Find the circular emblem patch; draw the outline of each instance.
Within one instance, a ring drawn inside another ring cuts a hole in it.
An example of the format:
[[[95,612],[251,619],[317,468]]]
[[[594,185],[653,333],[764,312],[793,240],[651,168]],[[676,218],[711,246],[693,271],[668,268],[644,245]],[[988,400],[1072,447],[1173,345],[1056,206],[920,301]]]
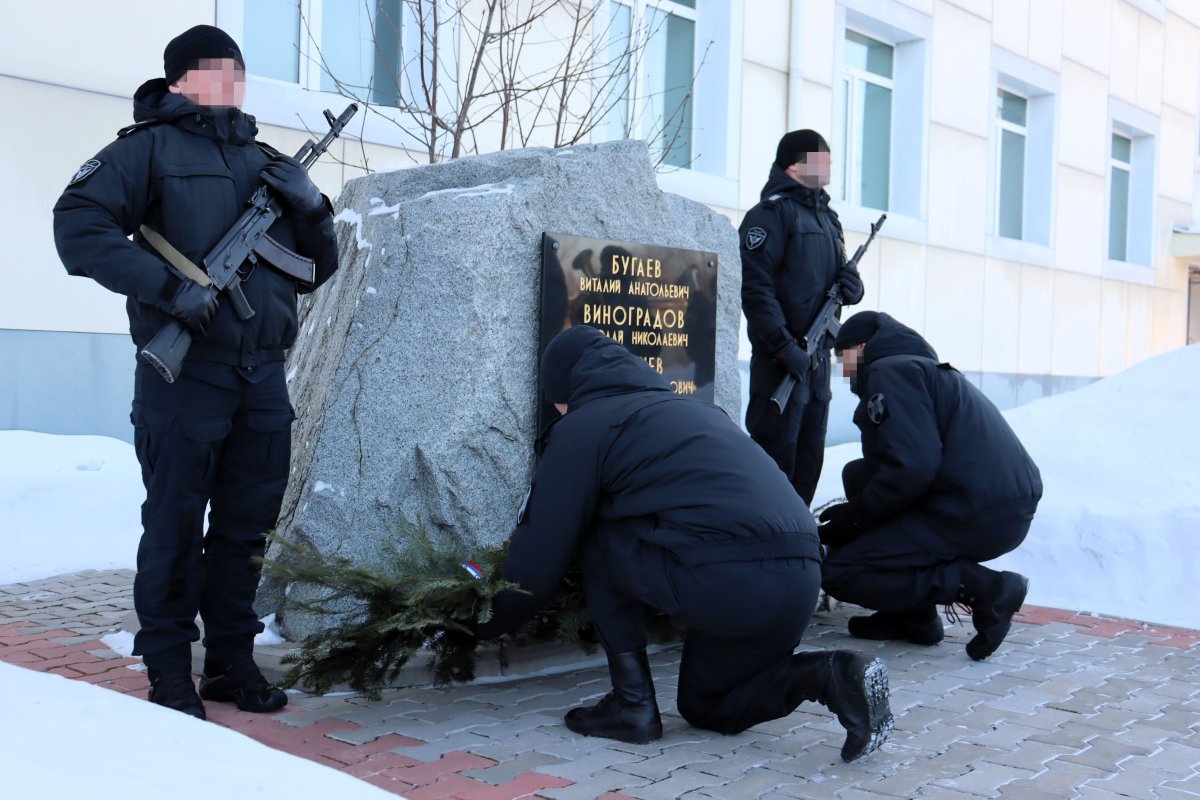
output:
[[[869,398],[867,405],[867,415],[871,422],[877,425],[881,423],[886,417],[887,411],[884,394],[878,393]]]
[[[78,183],[87,178],[101,166],[101,162],[95,159],[92,159],[85,162],[77,171],[69,182],[68,186]]]
[[[755,226],[749,229],[746,235],[746,243],[747,249],[752,250],[756,249],[763,244],[767,237],[767,233],[763,228]]]

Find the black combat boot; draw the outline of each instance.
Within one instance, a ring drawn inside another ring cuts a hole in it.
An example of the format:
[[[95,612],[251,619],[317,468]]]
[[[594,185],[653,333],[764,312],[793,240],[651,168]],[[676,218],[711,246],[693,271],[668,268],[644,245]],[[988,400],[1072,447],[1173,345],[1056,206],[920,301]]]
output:
[[[190,674],[186,672],[165,672],[148,667],[147,671],[150,682],[149,700],[154,703],[186,714],[201,720],[206,720],[206,713]]]
[[[199,687],[199,695],[207,700],[235,703],[239,710],[258,713],[273,712],[283,707],[288,703],[287,696],[281,689],[268,683],[251,658],[232,663],[206,661]]]
[[[613,690],[602,698],[595,706],[574,708],[565,715],[565,724],[571,731],[586,736],[602,737],[635,744],[643,744],[662,738],[662,726],[646,650],[634,652],[607,655]]]
[[[895,721],[890,710],[887,666],[882,660],[846,650],[827,652],[801,653],[793,655],[789,700],[796,702],[807,700],[821,703],[834,712],[847,734],[840,753],[844,761],[852,762],[874,751],[890,737]]]
[[[961,587],[954,601],[971,608],[973,623],[977,633],[966,645],[967,655],[974,660],[982,660],[993,654],[1003,641],[1010,629],[1013,617],[1020,609],[1026,596],[1029,581],[1025,576],[1012,572],[999,572],[970,561],[958,561]]]
[[[935,604],[926,609],[906,614],[895,614],[879,611],[869,616],[853,616],[848,622],[848,632],[856,638],[872,640],[899,640],[926,646],[936,645],[944,639],[944,628],[939,617]]]

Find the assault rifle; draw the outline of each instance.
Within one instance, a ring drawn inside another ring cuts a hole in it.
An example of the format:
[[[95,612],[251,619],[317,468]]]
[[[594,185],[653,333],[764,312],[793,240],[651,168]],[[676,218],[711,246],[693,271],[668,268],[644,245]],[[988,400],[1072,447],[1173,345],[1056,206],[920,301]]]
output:
[[[838,316],[843,303],[839,284],[835,282],[828,292],[826,300],[812,325],[799,343],[809,358],[810,368],[815,366],[817,352],[822,346],[826,334],[836,338],[841,326]],[[770,399],[781,415],[785,411],[797,379],[788,373],[783,378]],[[886,219],[886,212],[870,228],[869,236],[857,249],[853,257],[844,266],[856,269],[861,258]]]
[[[267,231],[283,214],[283,203],[261,184],[247,202],[248,208],[204,258],[202,262],[204,274],[166,243],[165,248],[173,255],[164,252],[164,240],[143,230],[143,234],[160,253],[173,262],[183,258],[185,265],[175,267],[215,293],[224,293],[242,321],[252,318],[255,313],[248,303],[241,288],[240,268],[246,260],[256,265],[260,258],[291,277],[311,284],[315,278],[313,262],[287,249],[267,236]],[[171,319],[139,353],[170,384],[178,377],[192,340],[191,334],[180,321]],[[307,170],[317,161],[358,110],[358,106],[352,102],[336,119],[328,109],[323,112],[330,129],[319,142],[306,141],[294,158]]]

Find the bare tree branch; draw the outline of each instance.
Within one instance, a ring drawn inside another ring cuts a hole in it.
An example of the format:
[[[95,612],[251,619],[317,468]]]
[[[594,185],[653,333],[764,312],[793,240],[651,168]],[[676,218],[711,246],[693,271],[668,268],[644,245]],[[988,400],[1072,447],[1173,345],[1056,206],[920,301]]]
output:
[[[402,20],[374,0],[362,0],[376,56],[374,73],[364,87],[335,74],[325,57],[306,18],[307,57],[327,75],[338,92],[364,104],[372,118],[390,122],[431,162],[479,151],[481,146],[504,148],[537,144],[562,147],[593,139],[604,125],[618,126],[625,137],[640,129],[659,163],[675,156],[690,129],[696,74],[688,85],[665,87],[654,94],[634,84],[644,69],[649,42],[659,34],[668,14],[654,14],[655,22],[621,26],[605,0],[401,0]],[[694,72],[698,73],[708,56],[708,47]],[[673,104],[657,111],[659,98]]]

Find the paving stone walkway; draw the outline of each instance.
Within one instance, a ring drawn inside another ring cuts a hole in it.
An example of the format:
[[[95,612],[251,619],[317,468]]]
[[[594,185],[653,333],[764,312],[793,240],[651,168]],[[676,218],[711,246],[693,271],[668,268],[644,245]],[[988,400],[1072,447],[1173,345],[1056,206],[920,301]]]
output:
[[[651,657],[666,729],[663,740],[643,746],[573,736],[560,722],[564,711],[608,691],[607,671],[597,667],[495,684],[389,690],[377,702],[361,697],[293,694],[288,709],[271,716],[244,714],[225,704],[208,703],[209,719],[275,748],[327,765],[411,799],[456,798],[460,800],[672,798],[802,798],[975,800],[985,798],[1112,800],[1121,797],[1172,800],[1200,797],[1200,633],[1027,606],[1002,649],[985,662],[971,662],[964,653],[970,624],[949,627],[945,642],[933,648],[853,640],[844,631],[853,606],[818,614],[801,645],[806,649],[845,647],[884,657],[889,666],[897,732],[879,752],[850,766],[839,761],[842,730],[825,708],[807,703],[790,716],[729,737],[690,728],[674,710],[679,647],[668,647]],[[119,629],[132,608],[132,571],[79,572],[43,581],[0,587],[0,660],[145,698],[148,686],[137,659],[120,657],[99,639]]]

